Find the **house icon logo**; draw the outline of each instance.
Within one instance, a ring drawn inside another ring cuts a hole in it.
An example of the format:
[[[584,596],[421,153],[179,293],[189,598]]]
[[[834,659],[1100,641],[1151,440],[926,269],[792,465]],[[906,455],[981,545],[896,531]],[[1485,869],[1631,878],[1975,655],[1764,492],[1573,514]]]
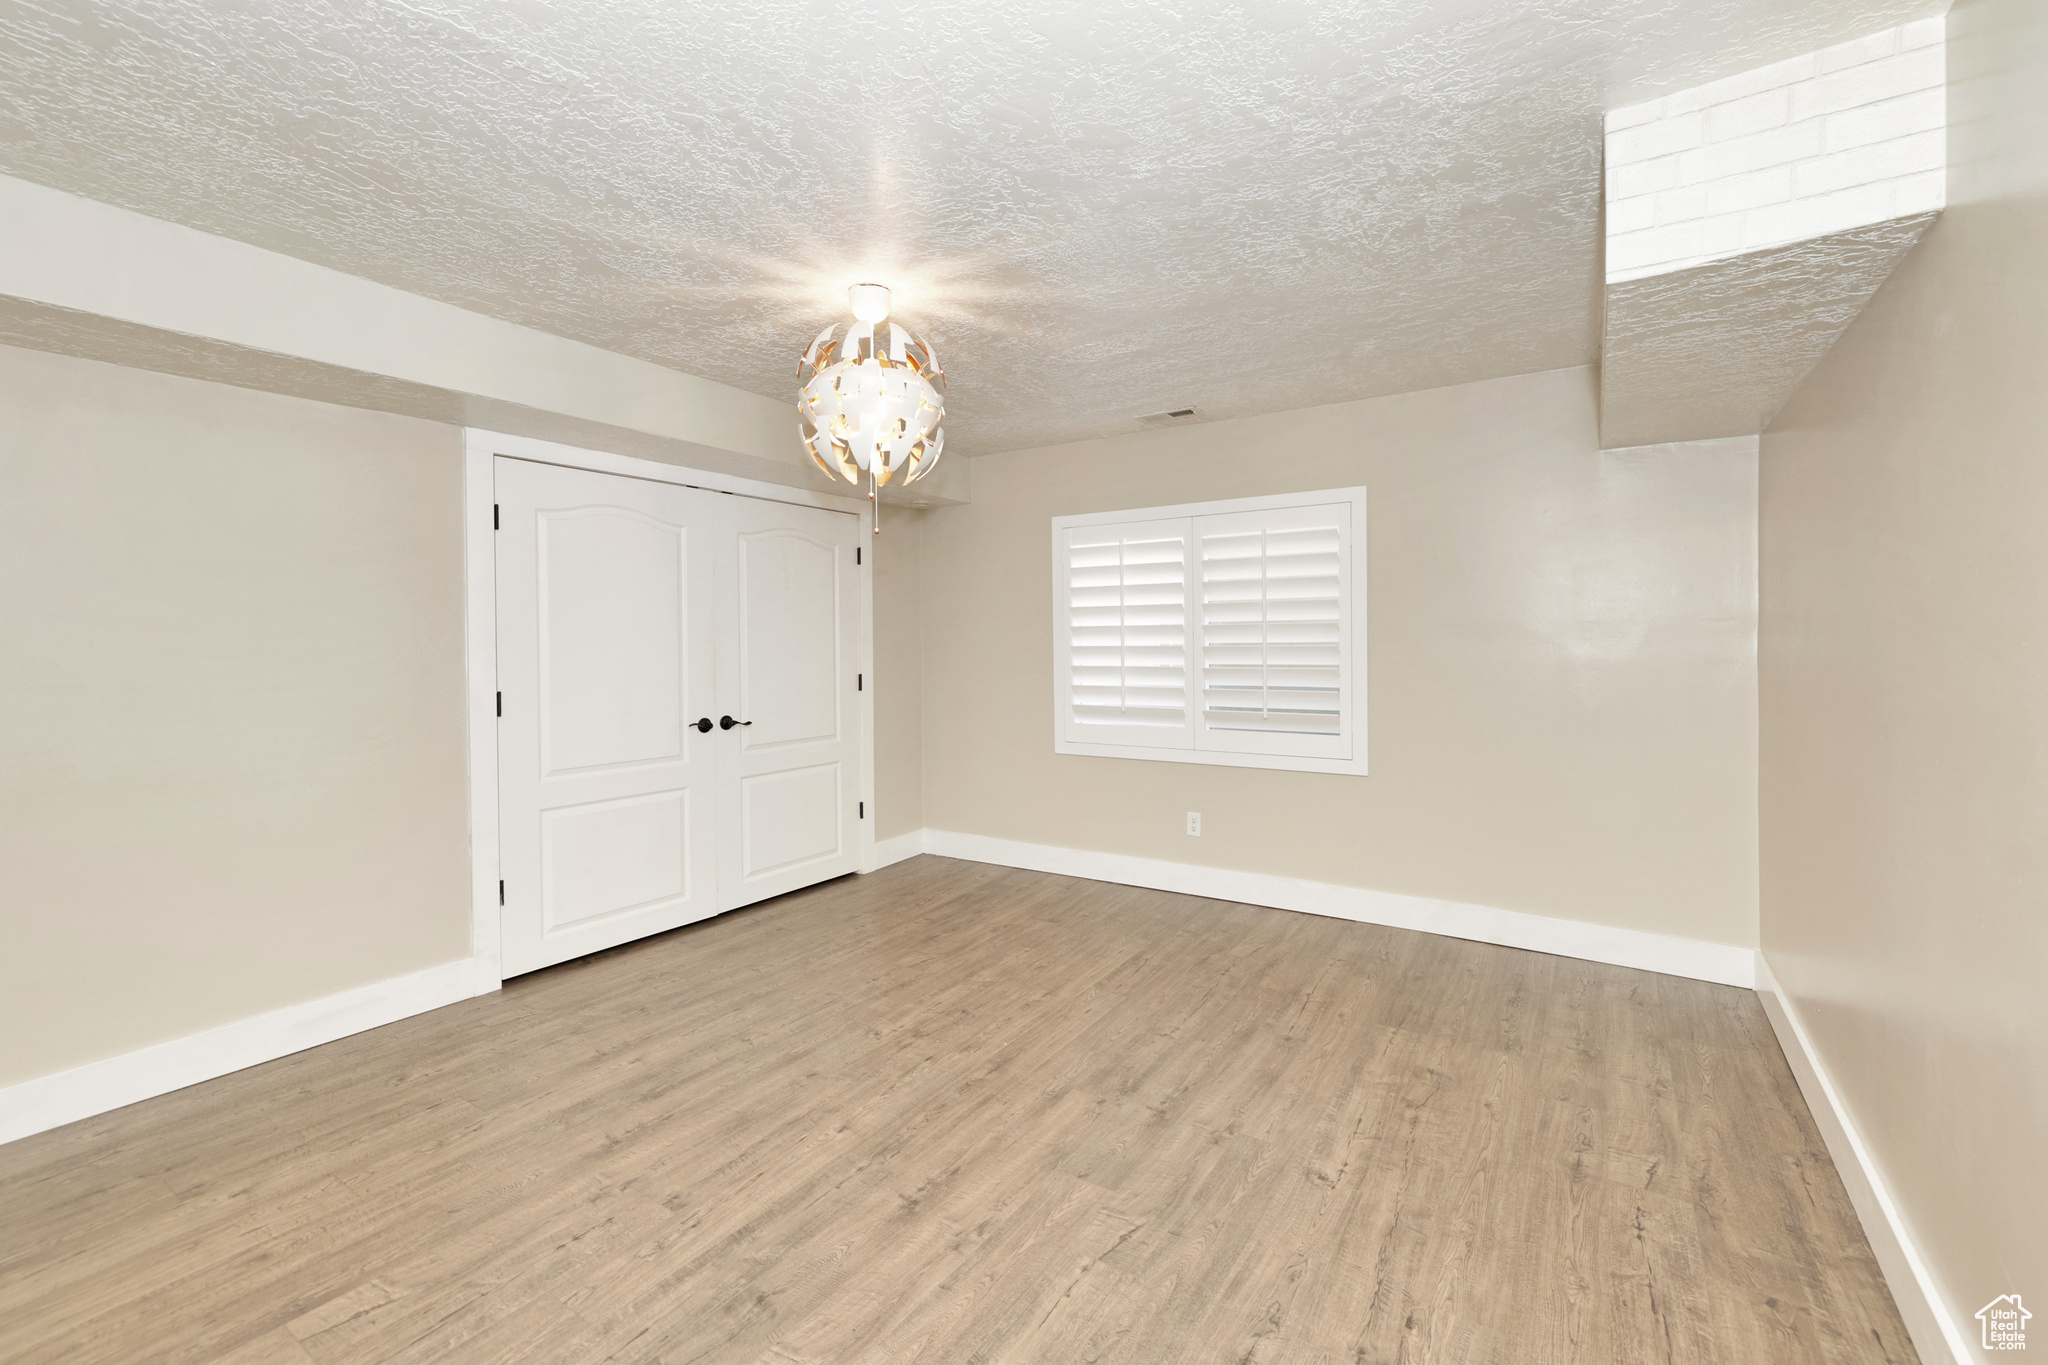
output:
[[[2025,1325],[2032,1315],[2024,1307],[2018,1294],[1997,1297],[1974,1315],[1983,1323],[1983,1348],[1988,1351],[2001,1350],[2026,1350]]]

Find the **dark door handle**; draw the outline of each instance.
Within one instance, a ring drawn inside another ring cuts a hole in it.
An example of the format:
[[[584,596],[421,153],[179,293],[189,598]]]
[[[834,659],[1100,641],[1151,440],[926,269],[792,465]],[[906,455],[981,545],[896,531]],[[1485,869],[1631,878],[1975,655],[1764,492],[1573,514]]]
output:
[[[719,727],[723,730],[729,730],[738,726],[752,725],[752,721],[737,721],[729,715],[724,715],[719,722]]]
[[[708,733],[713,727],[713,722],[708,716],[700,718],[697,722],[690,723],[689,728],[697,729],[698,731]]]

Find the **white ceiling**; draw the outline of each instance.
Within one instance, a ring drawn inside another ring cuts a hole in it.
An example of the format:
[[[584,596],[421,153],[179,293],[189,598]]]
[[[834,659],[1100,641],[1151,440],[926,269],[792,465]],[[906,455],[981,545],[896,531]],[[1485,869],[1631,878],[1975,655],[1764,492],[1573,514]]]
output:
[[[1128,430],[1143,413],[1194,404],[1203,418],[1238,416],[1592,361],[1598,336],[1600,111],[1936,13],[1944,0],[1419,0],[1166,4],[773,0],[0,0],[0,170],[778,397],[792,396],[796,356],[858,278],[894,284],[901,316],[933,334],[951,376],[949,447],[976,454]]]

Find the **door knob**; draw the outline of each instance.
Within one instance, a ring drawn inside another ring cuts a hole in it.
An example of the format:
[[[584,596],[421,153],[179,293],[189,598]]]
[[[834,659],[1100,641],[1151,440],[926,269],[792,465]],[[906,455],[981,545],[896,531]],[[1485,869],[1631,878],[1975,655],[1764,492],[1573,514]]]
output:
[[[713,727],[713,723],[708,716],[700,718],[697,722],[690,723],[689,728],[697,729],[698,731],[708,733]]]
[[[752,725],[752,721],[737,721],[729,715],[724,715],[719,722],[719,727],[723,730],[729,730],[738,726]]]

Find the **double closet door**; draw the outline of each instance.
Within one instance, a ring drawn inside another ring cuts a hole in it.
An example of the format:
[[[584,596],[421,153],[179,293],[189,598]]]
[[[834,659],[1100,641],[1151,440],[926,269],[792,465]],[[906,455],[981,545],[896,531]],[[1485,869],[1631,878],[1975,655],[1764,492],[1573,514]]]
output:
[[[855,870],[861,751],[856,687],[858,518],[844,513],[503,457],[495,460],[499,763],[503,970],[507,977],[593,952]]]

